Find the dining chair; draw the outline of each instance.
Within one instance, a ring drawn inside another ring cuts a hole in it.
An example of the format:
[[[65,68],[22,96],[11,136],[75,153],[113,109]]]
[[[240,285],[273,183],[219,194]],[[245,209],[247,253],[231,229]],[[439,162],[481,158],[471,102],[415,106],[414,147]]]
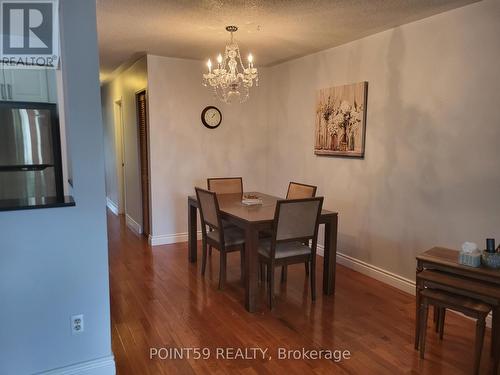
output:
[[[243,184],[242,177],[224,177],[222,178],[207,178],[207,186],[208,190],[216,193],[217,194],[231,194],[238,193],[243,194]],[[222,224],[224,228],[235,226],[223,220]],[[208,250],[210,257],[212,254],[212,248],[210,245]]]
[[[244,263],[245,233],[237,227],[232,227],[224,228],[222,222],[218,201],[216,193],[200,188],[195,188],[200,212],[202,232],[202,267],[201,274],[205,274],[207,258],[207,245],[219,250],[220,254],[219,285],[219,289],[223,289],[226,279],[227,253],[240,251],[241,277],[243,281]],[[207,232],[207,227],[211,229]]]
[[[318,229],[323,200],[323,196],[317,198],[311,198],[288,200],[280,200],[277,202],[273,224],[273,233],[271,238],[264,238],[259,241],[258,255],[260,263],[266,265],[269,294],[269,306],[272,310],[274,295],[274,271],[276,266],[307,262],[311,267],[310,277],[311,287],[311,295],[313,302],[316,297],[315,279],[316,275],[315,269]],[[304,244],[312,239],[312,247]]]
[[[212,191],[218,194],[225,194],[238,193],[243,194],[243,184],[242,177],[225,177],[223,178],[207,178],[207,186],[209,191]]]
[[[291,181],[289,184],[286,196],[286,199],[293,199],[312,198],[316,196],[317,187],[312,185],[305,184]],[[285,282],[287,278],[287,266],[283,264],[281,272],[281,282]],[[309,268],[308,261],[304,263],[307,277],[309,274]]]

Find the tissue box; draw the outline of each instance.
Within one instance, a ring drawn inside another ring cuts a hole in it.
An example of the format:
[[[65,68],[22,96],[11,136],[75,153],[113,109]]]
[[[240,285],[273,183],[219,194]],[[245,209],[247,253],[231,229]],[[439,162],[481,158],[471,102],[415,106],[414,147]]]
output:
[[[479,267],[481,264],[481,254],[478,252],[474,252],[470,253],[460,252],[459,255],[459,263],[463,265],[474,267]]]

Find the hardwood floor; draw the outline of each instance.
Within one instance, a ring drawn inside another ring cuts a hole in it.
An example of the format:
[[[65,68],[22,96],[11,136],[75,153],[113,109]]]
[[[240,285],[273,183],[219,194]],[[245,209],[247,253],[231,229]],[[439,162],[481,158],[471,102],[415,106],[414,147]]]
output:
[[[205,278],[200,275],[200,263],[190,265],[187,260],[187,243],[149,247],[146,240],[127,229],[123,219],[108,213],[112,335],[112,344],[118,375],[135,374],[318,374],[471,374],[473,357],[474,322],[454,314],[447,314],[444,340],[440,341],[429,325],[425,360],[420,360],[413,346],[414,320],[414,297],[342,266],[337,267],[336,296],[326,297],[319,293],[315,303],[311,303],[308,284],[303,265],[289,266],[287,286],[276,285],[276,301],[274,310],[270,312],[265,301],[265,288],[261,285],[259,313],[247,313],[243,306],[244,291],[240,282],[239,257],[237,253],[228,255],[227,283],[224,291],[218,291],[218,250],[209,258]],[[281,360],[277,358],[278,348],[317,350],[349,350],[352,358],[339,362],[327,359]],[[210,348],[211,359],[150,359],[150,348]],[[253,348],[268,349],[266,359],[215,359],[217,348]],[[490,365],[489,352],[490,339],[488,330],[482,357],[481,373],[487,373]],[[322,268],[318,266],[317,283],[321,286]]]

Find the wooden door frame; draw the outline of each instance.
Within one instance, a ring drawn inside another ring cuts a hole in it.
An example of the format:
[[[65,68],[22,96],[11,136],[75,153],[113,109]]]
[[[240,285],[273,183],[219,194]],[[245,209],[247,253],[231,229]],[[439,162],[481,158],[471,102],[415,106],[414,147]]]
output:
[[[151,190],[151,174],[150,139],[149,114],[148,108],[149,108],[148,88],[144,88],[135,92],[136,120],[139,148],[139,161],[141,184],[141,196],[142,218],[142,233],[147,236],[152,236],[152,225]],[[146,144],[147,166],[146,170],[147,174],[147,215],[147,221],[148,225],[146,226],[144,201],[143,201],[142,174],[142,161],[141,148],[142,150],[139,122],[139,103],[138,99],[140,94],[144,94],[145,98],[145,110],[146,122],[145,126],[146,136]]]

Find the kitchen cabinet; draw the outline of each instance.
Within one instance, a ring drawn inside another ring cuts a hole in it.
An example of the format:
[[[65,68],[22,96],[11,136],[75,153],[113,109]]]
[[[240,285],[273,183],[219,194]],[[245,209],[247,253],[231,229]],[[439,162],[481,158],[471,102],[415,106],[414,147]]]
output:
[[[53,103],[57,103],[55,70],[43,69],[19,69],[3,68],[0,72],[0,100],[9,101],[38,102]]]

